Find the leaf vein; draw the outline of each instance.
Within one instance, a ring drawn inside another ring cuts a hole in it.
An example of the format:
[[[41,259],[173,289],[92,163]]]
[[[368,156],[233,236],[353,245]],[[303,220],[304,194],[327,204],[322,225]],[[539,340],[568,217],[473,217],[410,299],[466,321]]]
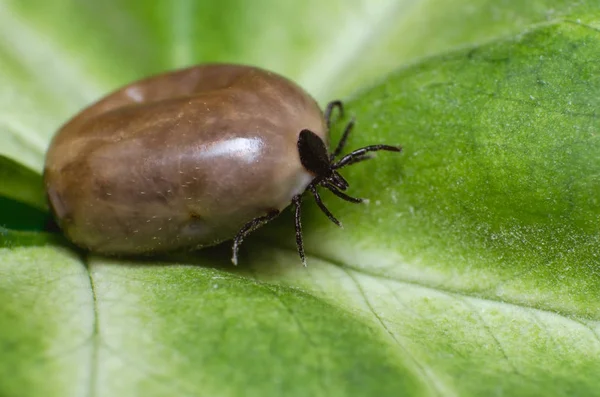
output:
[[[435,391],[437,395],[442,396],[447,394],[442,392],[442,389],[446,390],[447,388],[440,385],[441,381],[435,378],[430,369],[425,367],[425,364],[421,363],[388,327],[382,317],[377,312],[371,303],[361,284],[357,280],[348,269],[342,268],[342,269],[348,276],[352,280],[368,308],[382,328],[395,343],[406,355],[413,363],[421,374],[424,379],[428,379],[430,387]]]

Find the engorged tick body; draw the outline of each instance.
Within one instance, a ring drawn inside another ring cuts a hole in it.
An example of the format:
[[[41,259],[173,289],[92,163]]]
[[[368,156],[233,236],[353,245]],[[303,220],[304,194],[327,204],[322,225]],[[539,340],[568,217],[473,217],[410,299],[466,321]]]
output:
[[[329,218],[338,223],[320,201],[315,186],[322,185],[348,201],[361,202],[344,194],[348,184],[335,169],[369,158],[366,152],[377,150],[400,151],[396,146],[378,145],[360,149],[334,163],[326,148],[331,111],[339,102],[332,102],[323,114],[315,101],[297,85],[279,75],[257,68],[236,65],[208,64],[159,75],[133,83],[113,93],[84,110],[63,126],[54,139],[47,153],[44,179],[51,207],[59,225],[71,241],[87,250],[110,255],[135,255],[201,248],[234,238],[233,262],[237,262],[237,250],[245,235],[274,217],[292,202],[296,205],[296,224],[298,249],[304,263],[300,221],[300,196],[307,190],[311,191]],[[349,123],[337,155],[351,128]]]

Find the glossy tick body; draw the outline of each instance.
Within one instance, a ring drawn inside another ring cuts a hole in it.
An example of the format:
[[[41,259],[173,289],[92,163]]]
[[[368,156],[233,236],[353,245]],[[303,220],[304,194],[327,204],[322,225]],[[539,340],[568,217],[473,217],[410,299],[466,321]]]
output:
[[[353,125],[349,122],[336,149],[330,154],[327,149],[330,120],[334,108],[343,111],[341,101],[331,102],[323,112],[309,95],[294,83],[276,74],[255,67],[221,64],[207,64],[158,75],[125,86],[85,109],[64,125],[53,139],[46,157],[44,181],[51,208],[59,226],[73,243],[91,251],[109,255],[139,255],[205,247],[233,238],[233,262],[237,264],[237,255],[240,244],[246,235],[275,217],[292,202],[295,208],[296,241],[301,260],[305,264],[301,227],[301,196],[309,190],[323,212],[336,224],[341,225],[322,202],[316,187],[322,186],[344,200],[359,204],[362,200],[345,194],[349,184],[338,172],[341,168],[370,158],[369,152],[383,150],[399,152],[401,147],[385,145],[368,146],[354,151],[338,159]]]

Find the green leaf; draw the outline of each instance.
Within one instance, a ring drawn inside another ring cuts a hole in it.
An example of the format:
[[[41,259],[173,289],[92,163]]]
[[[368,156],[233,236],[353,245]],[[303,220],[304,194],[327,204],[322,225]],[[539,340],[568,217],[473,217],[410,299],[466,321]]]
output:
[[[600,104],[600,7],[591,2],[539,1],[469,2],[465,1],[297,2],[188,1],[182,2],[14,2],[0,4],[0,82],[15,95],[0,93],[3,152],[36,169],[41,169],[43,150],[58,123],[101,93],[147,73],[202,60],[229,60],[263,65],[297,79],[324,101],[333,93],[360,87],[346,108],[358,121],[348,149],[375,143],[403,144],[403,154],[379,153],[377,158],[342,170],[350,185],[349,194],[371,199],[368,205],[353,205],[324,193],[324,201],[346,227],[340,231],[307,199],[303,208],[303,224],[309,267],[303,269],[295,250],[292,214],[286,213],[243,243],[239,267],[231,266],[229,244],[178,257],[128,261],[82,255],[60,242],[48,242],[42,233],[0,231],[0,396],[74,395],[343,396],[600,395],[600,258],[600,143],[597,110]],[[43,193],[20,193],[35,177],[14,177],[14,188],[0,188],[9,201],[42,202]],[[45,68],[37,67],[50,53],[55,62]],[[335,124],[334,143],[347,119]],[[0,203],[0,223],[4,222],[6,203]]]
[[[64,238],[55,233],[35,231],[21,231],[12,229],[8,229],[0,226],[0,248],[11,248],[36,246],[34,247],[49,245],[67,244]]]
[[[47,207],[42,179],[39,174],[4,156],[0,156],[0,196],[12,199],[34,207],[40,210],[47,211]]]
[[[0,155],[0,235],[7,234],[2,232],[3,227],[19,230],[44,230],[49,221],[49,215],[41,176],[35,172],[10,159]],[[29,241],[21,236],[11,241],[11,245],[18,241]],[[7,242],[0,240],[0,246]]]

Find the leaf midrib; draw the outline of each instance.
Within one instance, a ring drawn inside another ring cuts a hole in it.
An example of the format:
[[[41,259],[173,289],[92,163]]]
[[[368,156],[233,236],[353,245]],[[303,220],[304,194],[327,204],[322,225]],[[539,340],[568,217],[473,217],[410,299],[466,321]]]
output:
[[[88,390],[88,397],[95,397],[97,394],[97,386],[99,358],[99,318],[96,288],[90,262],[88,258],[81,258],[88,274],[93,304],[93,311],[92,344],[93,342],[92,351],[90,357],[90,372]]]

